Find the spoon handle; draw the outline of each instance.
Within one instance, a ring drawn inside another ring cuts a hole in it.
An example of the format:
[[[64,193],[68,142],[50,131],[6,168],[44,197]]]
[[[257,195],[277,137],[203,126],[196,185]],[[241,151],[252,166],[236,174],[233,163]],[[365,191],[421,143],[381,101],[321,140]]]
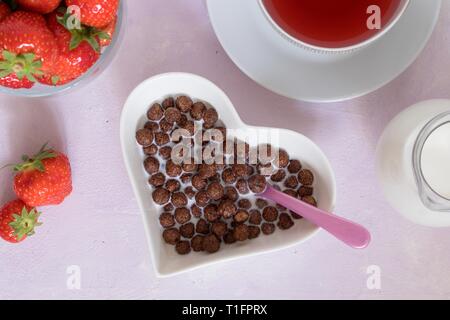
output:
[[[369,231],[361,225],[341,217],[335,215],[310,205],[300,200],[290,196],[270,186],[268,186],[261,196],[267,199],[271,200],[296,213],[311,222],[327,231],[346,244],[354,248],[361,249],[367,247],[370,242],[371,238]]]

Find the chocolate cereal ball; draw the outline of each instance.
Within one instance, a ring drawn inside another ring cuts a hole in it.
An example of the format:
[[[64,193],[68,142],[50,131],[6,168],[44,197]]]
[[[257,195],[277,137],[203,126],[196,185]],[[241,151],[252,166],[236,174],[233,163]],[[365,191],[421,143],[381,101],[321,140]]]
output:
[[[204,124],[204,128],[208,129],[213,127],[218,120],[219,117],[217,112],[214,108],[210,108],[206,110],[203,115]]]
[[[162,106],[158,103],[154,103],[149,109],[147,113],[147,115],[148,119],[154,121],[158,121],[163,117],[164,113]]]
[[[175,220],[180,224],[184,224],[190,221],[191,217],[190,211],[187,208],[183,207],[181,208],[177,208],[175,211]]]
[[[259,210],[254,209],[250,211],[249,222],[250,224],[259,225],[261,224],[262,220],[262,216]]]
[[[242,178],[236,182],[236,188],[240,194],[245,194],[249,193],[248,184],[246,180]]]
[[[242,199],[238,201],[238,206],[240,209],[244,209],[247,210],[251,208],[252,206],[252,204],[250,200],[246,199]]]
[[[287,189],[283,190],[283,192],[284,193],[292,197],[297,198],[298,192],[297,194],[296,190],[292,189]]]
[[[181,111],[174,107],[170,107],[165,110],[165,118],[167,122],[172,124],[176,122],[180,121],[181,117]]]
[[[275,162],[276,160],[276,164],[281,168],[286,168],[289,164],[290,161],[288,153],[284,150],[279,150]]]
[[[188,201],[188,200],[185,194],[181,192],[176,192],[171,194],[171,201],[173,205],[177,208],[183,207],[187,205]]]
[[[275,225],[271,223],[263,223],[261,226],[262,233],[266,235],[270,235],[274,233],[275,231]]]
[[[205,207],[208,203],[210,199],[206,191],[202,190],[196,194],[195,199],[197,206],[201,207]]]
[[[205,236],[203,240],[203,250],[209,253],[214,253],[220,250],[220,241],[214,234],[210,234],[210,235]]]
[[[218,222],[214,222],[211,227],[211,232],[217,236],[218,238],[222,238],[225,234],[226,233],[228,228],[226,223],[222,221],[216,221]]]
[[[297,187],[299,183],[297,177],[293,175],[291,176],[290,176],[285,180],[284,185],[285,187],[293,189]]]
[[[292,174],[297,174],[302,168],[301,162],[298,160],[290,160],[288,167],[288,172]]]
[[[164,185],[165,181],[165,175],[160,172],[157,173],[153,175],[149,178],[149,183],[154,187],[160,187]]]
[[[232,184],[236,181],[236,177],[234,173],[233,172],[232,168],[226,168],[222,173],[222,180],[223,180],[225,184]]]
[[[263,213],[263,217],[265,221],[269,222],[273,222],[277,220],[278,216],[278,211],[275,207],[271,206],[267,206],[269,207],[264,208]]]
[[[247,165],[245,164],[236,164],[232,165],[232,171],[236,177],[246,177],[248,172]]]
[[[202,102],[197,102],[192,105],[192,108],[190,112],[191,117],[197,121],[202,119],[206,108],[205,104]]]
[[[188,183],[192,180],[192,175],[190,174],[185,174],[187,173],[183,174],[182,174],[180,178],[180,179],[183,184],[187,184]]]
[[[219,182],[216,181],[209,184],[206,190],[209,197],[213,200],[218,200],[222,198],[224,194],[224,189],[220,182]]]
[[[175,105],[175,101],[173,97],[169,97],[165,99],[162,103],[162,107],[165,109],[172,107],[176,106]]]
[[[190,111],[193,105],[193,103],[192,99],[186,96],[179,96],[176,100],[176,106],[180,111],[185,113]]]
[[[191,213],[194,217],[198,218],[201,217],[202,213],[202,209],[198,207],[198,206],[194,204],[194,205],[191,206]]]
[[[286,174],[284,170],[280,169],[281,170],[277,170],[270,178],[273,182],[281,182],[286,176]]]
[[[266,200],[259,198],[256,201],[256,206],[260,209],[262,209],[268,205],[268,202]]]
[[[259,237],[261,231],[259,227],[257,226],[248,226],[248,238],[250,239],[254,239],[258,237]]]
[[[159,149],[159,155],[165,160],[167,160],[171,158],[172,148],[169,146],[164,146]]]
[[[199,252],[203,251],[203,241],[204,237],[200,235],[196,235],[192,238],[191,242],[191,246],[194,252]]]
[[[298,194],[300,198],[307,196],[312,196],[313,194],[314,189],[312,187],[308,186],[301,186],[298,190]]]
[[[291,218],[287,213],[281,213],[279,217],[279,222],[278,220],[277,226],[282,230],[286,230],[291,228],[294,224],[293,220]]]
[[[175,220],[173,216],[170,212],[165,212],[160,215],[159,220],[162,227],[166,228],[170,228],[174,226],[175,224]]]
[[[152,194],[153,201],[157,204],[162,205],[166,204],[169,200],[170,196],[170,192],[167,190],[163,188],[159,187],[154,190]]]
[[[207,183],[207,180],[203,178],[199,175],[197,174],[192,177],[192,186],[198,190],[202,190],[206,187]]]
[[[175,177],[179,176],[182,172],[182,168],[180,165],[176,164],[171,160],[168,160],[166,163],[166,172],[169,177]]]
[[[181,237],[179,232],[178,229],[174,228],[172,228],[164,230],[163,234],[163,238],[167,244],[175,245],[180,241],[180,237]]]
[[[158,131],[159,129],[159,124],[155,122],[151,121],[147,121],[144,127],[144,128],[149,130],[153,132],[154,133]]]
[[[193,121],[189,120],[188,120],[184,123],[179,125],[182,129],[186,130],[189,134],[189,136],[193,136],[195,133],[195,125]]]
[[[218,211],[219,215],[225,217],[223,218],[227,219],[235,215],[237,211],[237,209],[234,203],[234,201],[230,200],[225,200],[221,201],[218,207]]]
[[[223,238],[226,245],[227,244],[232,244],[236,242],[236,238],[235,240],[234,235],[232,231],[228,232],[227,232]]]
[[[184,163],[182,166],[183,171],[187,172],[188,173],[192,173],[196,171],[197,171],[197,166],[198,168],[197,163],[196,165],[192,159],[191,162],[192,163]]]
[[[191,199],[195,197],[196,193],[194,189],[190,186],[189,186],[184,189],[184,192],[189,199]]]
[[[215,174],[216,176],[216,165],[214,164],[204,164],[206,163],[199,165],[198,169],[198,173],[200,177],[206,179],[214,176]]]
[[[236,240],[239,241],[244,241],[248,239],[249,235],[249,233],[248,226],[244,224],[238,224],[233,231],[233,235]]]
[[[185,255],[190,253],[191,249],[190,242],[188,241],[181,241],[177,243],[175,249],[176,247],[176,252],[181,255]]]
[[[207,221],[203,219],[199,219],[196,225],[196,232],[200,234],[208,234],[210,231],[210,225]]]
[[[190,222],[185,224],[180,227],[180,234],[185,238],[189,238],[189,239],[193,237],[195,233],[195,226],[194,224]]]
[[[237,191],[234,187],[231,186],[225,187],[223,200],[229,200],[233,201],[233,202],[237,200],[239,196]]]
[[[264,176],[260,175],[254,175],[249,178],[248,183],[250,190],[254,193],[259,194],[257,193],[262,193],[266,188],[266,179]]]
[[[164,204],[163,210],[167,212],[170,212],[174,210],[174,206],[170,203],[169,203],[165,205]]]
[[[169,123],[166,119],[163,118],[160,122],[159,125],[161,132],[166,133],[167,133],[172,130],[173,126],[173,123]]]
[[[181,187],[181,185],[179,181],[174,179],[167,180],[165,187],[168,191],[173,193],[174,192],[179,191]]]
[[[156,132],[155,135],[155,142],[158,146],[162,146],[168,144],[170,141],[170,137],[167,133],[161,132]]]
[[[144,153],[147,155],[151,156],[156,155],[158,151],[158,147],[154,144],[150,144],[152,145],[143,148]]]
[[[302,197],[301,200],[315,207],[317,207],[317,203],[316,199],[312,196],[304,196],[306,197]]]
[[[298,174],[298,179],[301,184],[306,186],[310,186],[312,185],[314,181],[314,176],[313,174],[310,170],[306,169],[302,169]]]
[[[160,164],[158,160],[154,157],[150,156],[151,157],[147,157],[144,162],[144,167],[148,174],[152,175],[153,174],[157,173],[159,170]]]
[[[242,223],[246,222],[249,218],[249,213],[245,210],[240,209],[240,210],[237,211],[233,218],[236,223]]]
[[[213,222],[217,221],[220,217],[220,216],[217,210],[217,206],[213,204],[208,204],[204,209],[204,215],[205,219],[209,222]]]
[[[154,136],[152,131],[144,128],[145,129],[139,129],[136,133],[136,139],[137,143],[145,147],[151,145],[153,141]]]

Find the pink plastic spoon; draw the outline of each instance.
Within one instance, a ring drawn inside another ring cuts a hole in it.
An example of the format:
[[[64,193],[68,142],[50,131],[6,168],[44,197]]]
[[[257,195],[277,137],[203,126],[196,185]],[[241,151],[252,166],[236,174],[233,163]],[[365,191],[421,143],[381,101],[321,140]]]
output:
[[[354,248],[361,249],[367,247],[370,242],[371,238],[369,231],[362,226],[356,223],[317,208],[277,190],[271,186],[267,186],[265,191],[258,195],[272,201],[273,201],[284,207],[289,209],[311,222],[327,231],[346,244]]]

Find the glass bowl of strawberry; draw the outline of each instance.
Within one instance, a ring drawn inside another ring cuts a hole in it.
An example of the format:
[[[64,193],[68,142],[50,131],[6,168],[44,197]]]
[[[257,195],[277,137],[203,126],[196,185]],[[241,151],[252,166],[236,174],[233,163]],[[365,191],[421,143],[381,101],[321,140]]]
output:
[[[125,19],[125,0],[119,0],[6,0],[0,2],[0,93],[19,96],[37,97],[55,95],[86,84],[100,74],[112,61],[120,45],[124,31]]]

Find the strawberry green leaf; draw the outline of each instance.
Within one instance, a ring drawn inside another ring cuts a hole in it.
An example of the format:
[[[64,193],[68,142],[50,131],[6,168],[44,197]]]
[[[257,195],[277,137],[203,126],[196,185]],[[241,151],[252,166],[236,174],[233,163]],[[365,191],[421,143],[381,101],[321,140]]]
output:
[[[69,49],[72,50],[76,49],[84,39],[83,38],[79,33],[74,32],[73,34],[72,32],[72,37],[69,45]]]
[[[52,76],[51,79],[51,81],[53,85],[57,85],[58,81],[59,83],[60,77],[58,76]]]
[[[90,38],[92,37],[86,39],[86,40],[90,45],[96,52],[100,52],[100,46],[98,42],[95,38]]]
[[[110,37],[106,33],[102,31],[92,27],[81,25],[81,28],[67,28],[67,22],[71,15],[67,13],[62,16],[58,16],[57,21],[67,30],[71,33],[71,39],[69,45],[69,49],[72,50],[76,49],[83,41],[86,41],[96,52],[100,52],[101,48],[99,43],[99,39],[105,39],[105,35],[106,36]]]
[[[13,230],[15,235],[20,242],[25,236],[30,236],[35,234],[34,227],[42,225],[38,220],[41,213],[36,211],[36,209],[32,209],[28,212],[27,208],[24,206],[20,214],[13,214],[14,220],[8,224]]]
[[[6,77],[11,74],[15,74],[19,80],[26,78],[32,82],[36,82],[36,76],[40,76],[43,75],[42,69],[42,61],[38,60],[35,60],[36,58],[35,54],[29,53],[21,54],[17,55],[6,50],[3,50],[2,53],[4,60],[0,62],[0,78]]]
[[[9,76],[12,72],[12,70],[3,70],[1,71],[0,72],[0,78],[3,78]]]
[[[100,32],[96,33],[96,37],[97,35],[99,39],[104,40],[110,40],[111,38],[109,34],[103,31],[98,31]]]
[[[37,80],[32,74],[28,73],[24,75],[26,76],[26,77],[29,81],[33,82],[37,82]]]
[[[6,50],[3,50],[3,54],[2,52],[3,57],[6,61],[10,61],[10,62],[15,60],[16,56],[16,55]]]
[[[41,148],[38,153],[31,158],[27,156],[23,156],[22,158],[23,162],[14,166],[13,171],[18,172],[24,171],[29,169],[32,170],[37,170],[43,172],[45,172],[45,167],[43,162],[42,161],[46,159],[55,158],[57,157],[57,155],[53,150],[47,149],[47,143],[46,142]]]

